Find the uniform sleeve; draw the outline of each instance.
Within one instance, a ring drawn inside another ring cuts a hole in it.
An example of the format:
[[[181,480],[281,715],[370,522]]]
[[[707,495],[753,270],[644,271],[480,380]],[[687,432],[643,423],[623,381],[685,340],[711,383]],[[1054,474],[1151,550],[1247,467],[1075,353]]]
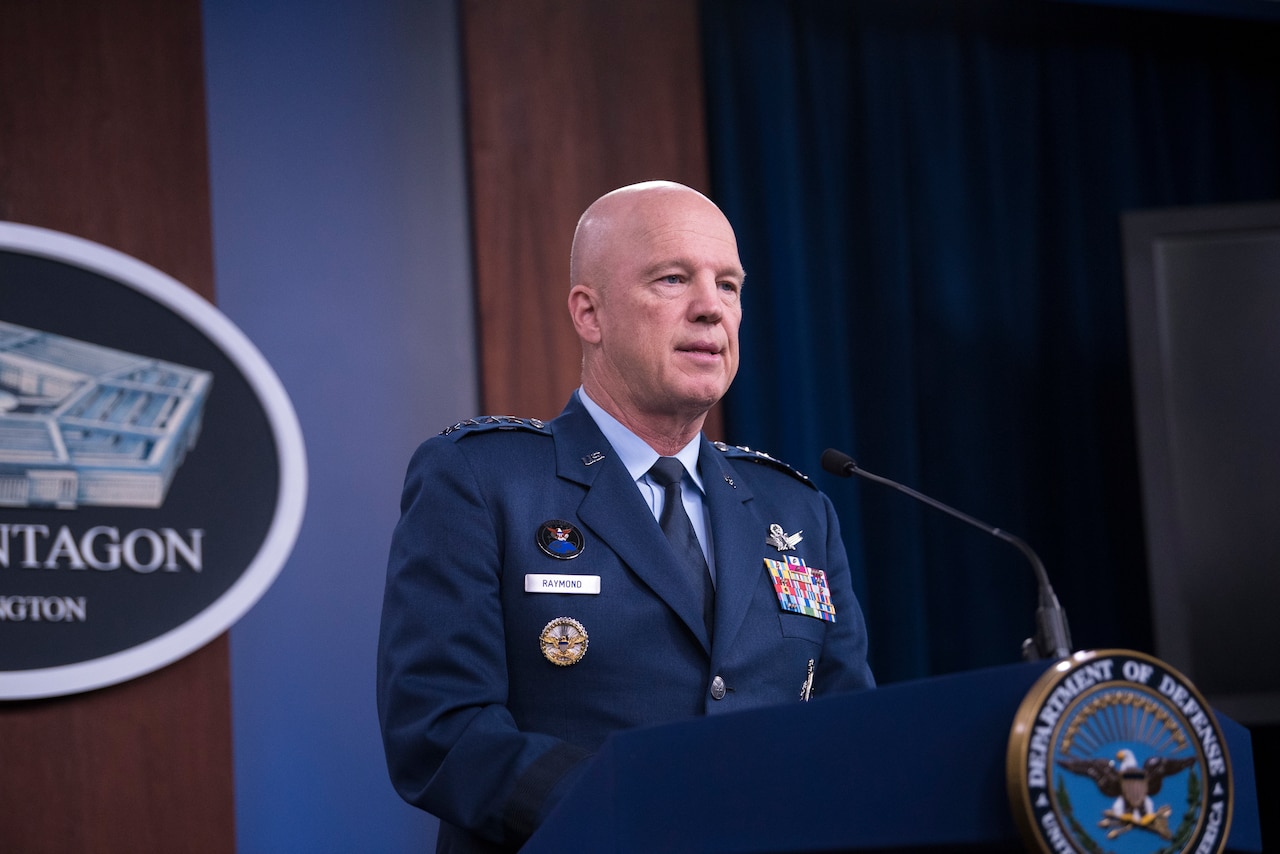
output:
[[[821,497],[826,515],[828,581],[836,610],[836,621],[829,630],[820,665],[816,668],[814,686],[815,694],[825,695],[873,688],[875,683],[867,658],[868,647],[865,620],[852,586],[851,572],[846,551],[841,536],[838,518],[830,499],[823,493]]]
[[[508,685],[501,595],[500,539],[474,473],[455,441],[440,437],[423,443],[410,462],[389,557],[378,650],[377,703],[389,773],[402,798],[448,822],[495,842],[517,845],[527,838],[581,770],[587,751],[551,736],[519,731],[507,707]]]

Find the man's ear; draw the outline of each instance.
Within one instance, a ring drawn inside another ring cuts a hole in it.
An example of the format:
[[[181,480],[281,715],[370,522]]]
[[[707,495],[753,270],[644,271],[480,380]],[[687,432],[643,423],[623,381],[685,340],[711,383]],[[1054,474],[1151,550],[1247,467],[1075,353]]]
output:
[[[601,338],[599,311],[600,295],[595,289],[587,285],[579,284],[570,289],[568,300],[568,307],[575,330],[580,339],[586,343],[597,344]]]

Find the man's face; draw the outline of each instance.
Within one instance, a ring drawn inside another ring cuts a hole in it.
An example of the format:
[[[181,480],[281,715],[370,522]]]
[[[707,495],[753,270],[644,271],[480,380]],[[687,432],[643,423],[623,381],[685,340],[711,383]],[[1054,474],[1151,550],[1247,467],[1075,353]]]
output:
[[[655,418],[701,416],[724,395],[738,369],[738,332],[741,316],[741,292],[744,276],[731,226],[715,206],[692,191],[641,195],[609,226],[597,270],[595,326],[598,331],[595,378],[616,405],[632,416]]]

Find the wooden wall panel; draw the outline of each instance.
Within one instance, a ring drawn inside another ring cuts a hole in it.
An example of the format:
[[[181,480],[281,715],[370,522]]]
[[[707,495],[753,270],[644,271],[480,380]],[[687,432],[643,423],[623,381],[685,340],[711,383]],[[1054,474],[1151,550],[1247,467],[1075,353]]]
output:
[[[7,0],[0,16],[0,219],[42,226],[100,242],[152,264],[212,300],[213,286],[200,0]],[[0,704],[0,852],[233,851],[235,846],[228,649],[225,635],[194,654],[156,673],[113,687],[69,697]]]
[[[580,348],[567,315],[568,259],[572,231],[582,210],[602,193],[631,182],[663,178],[709,192],[701,54],[696,0],[463,0],[462,11],[482,395],[484,412],[548,418],[557,414],[580,377]],[[706,432],[718,439],[719,413],[714,413]]]

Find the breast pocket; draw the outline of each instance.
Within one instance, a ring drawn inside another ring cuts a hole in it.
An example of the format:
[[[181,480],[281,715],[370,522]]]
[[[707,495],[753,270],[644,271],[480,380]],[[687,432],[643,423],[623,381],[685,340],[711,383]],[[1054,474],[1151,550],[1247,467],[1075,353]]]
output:
[[[824,642],[827,623],[821,619],[787,611],[780,611],[778,615],[781,626],[781,632],[784,637],[805,639],[819,645]]]

